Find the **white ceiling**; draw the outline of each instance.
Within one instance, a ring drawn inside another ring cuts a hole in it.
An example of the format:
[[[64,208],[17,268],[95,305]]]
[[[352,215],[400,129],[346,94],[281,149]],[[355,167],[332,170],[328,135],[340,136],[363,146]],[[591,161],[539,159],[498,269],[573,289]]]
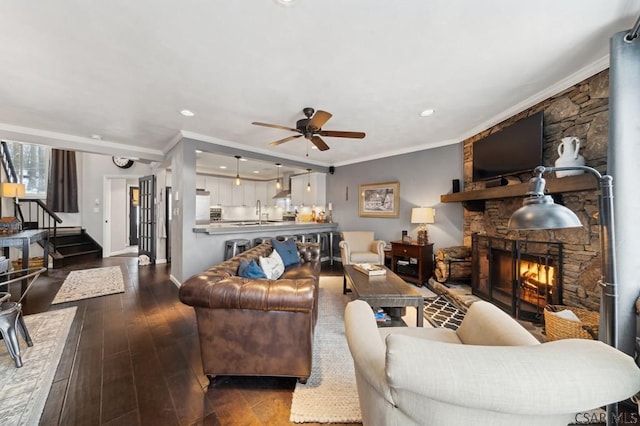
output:
[[[54,1],[5,1],[0,3],[0,138],[157,161],[183,136],[218,145],[224,145],[324,166],[345,164],[456,143],[607,67],[609,37],[632,27],[640,12],[640,0],[538,0],[525,2],[509,0],[405,0],[397,2],[378,0],[299,0],[288,7],[273,0],[168,1],[164,0]],[[324,138],[331,149],[324,152],[310,149],[304,137],[273,148],[267,143],[294,134],[288,131],[250,125],[253,120],[293,127],[307,105],[333,113],[324,130],[366,131],[365,139]],[[419,116],[426,107],[437,110],[432,117]],[[193,110],[195,117],[187,118],[178,113],[183,109]]]

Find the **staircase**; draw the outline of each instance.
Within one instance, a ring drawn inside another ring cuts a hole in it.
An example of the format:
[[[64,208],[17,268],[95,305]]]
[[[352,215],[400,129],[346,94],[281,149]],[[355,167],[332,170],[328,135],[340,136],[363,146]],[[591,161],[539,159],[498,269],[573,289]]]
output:
[[[23,229],[45,229],[49,231],[48,251],[53,260],[53,269],[85,262],[89,260],[102,258],[102,248],[82,227],[65,227],[57,226],[63,221],[56,213],[49,209],[41,199],[16,198],[14,202],[15,213],[22,224]],[[0,141],[0,159],[5,176],[8,181],[14,183],[18,182],[15,170],[5,141]],[[42,241],[38,243],[42,246],[48,242]]]
[[[56,269],[62,267],[102,258],[102,247],[83,229],[79,227],[58,227],[55,239],[51,236],[50,254],[53,260],[53,268]]]

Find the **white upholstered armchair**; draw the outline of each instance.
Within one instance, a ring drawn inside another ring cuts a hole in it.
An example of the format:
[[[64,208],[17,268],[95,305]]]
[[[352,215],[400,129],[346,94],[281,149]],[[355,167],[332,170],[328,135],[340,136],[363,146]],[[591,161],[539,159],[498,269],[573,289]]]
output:
[[[368,263],[382,265],[384,264],[384,250],[385,242],[381,240],[374,240],[374,232],[366,231],[345,231],[341,233],[342,239],[339,244],[341,252],[342,265],[358,263]]]
[[[345,332],[354,364],[363,425],[472,425],[511,426],[515,425],[564,426],[579,419],[576,414],[630,397],[640,390],[640,371],[631,357],[599,341],[580,339],[566,339],[540,344],[512,318],[487,302],[474,302],[457,331],[444,328],[388,327],[378,329],[371,307],[365,301],[355,300],[348,304],[345,313]]]

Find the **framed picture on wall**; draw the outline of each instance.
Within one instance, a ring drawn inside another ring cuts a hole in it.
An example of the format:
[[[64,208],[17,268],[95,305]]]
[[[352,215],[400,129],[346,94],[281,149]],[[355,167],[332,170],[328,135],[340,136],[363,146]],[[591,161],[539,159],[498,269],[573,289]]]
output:
[[[384,183],[364,184],[359,185],[359,216],[366,217],[395,218],[399,216],[399,182],[388,182]]]

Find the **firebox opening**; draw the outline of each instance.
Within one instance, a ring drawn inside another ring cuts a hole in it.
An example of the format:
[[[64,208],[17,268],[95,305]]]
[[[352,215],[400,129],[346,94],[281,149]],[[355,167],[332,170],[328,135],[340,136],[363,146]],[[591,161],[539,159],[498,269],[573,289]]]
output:
[[[538,242],[514,240],[493,237],[474,235],[472,251],[474,258],[474,268],[472,278],[472,293],[497,305],[515,317],[535,321],[542,321],[544,307],[548,304],[562,304],[562,290],[561,280],[562,274],[562,244],[553,242]]]

